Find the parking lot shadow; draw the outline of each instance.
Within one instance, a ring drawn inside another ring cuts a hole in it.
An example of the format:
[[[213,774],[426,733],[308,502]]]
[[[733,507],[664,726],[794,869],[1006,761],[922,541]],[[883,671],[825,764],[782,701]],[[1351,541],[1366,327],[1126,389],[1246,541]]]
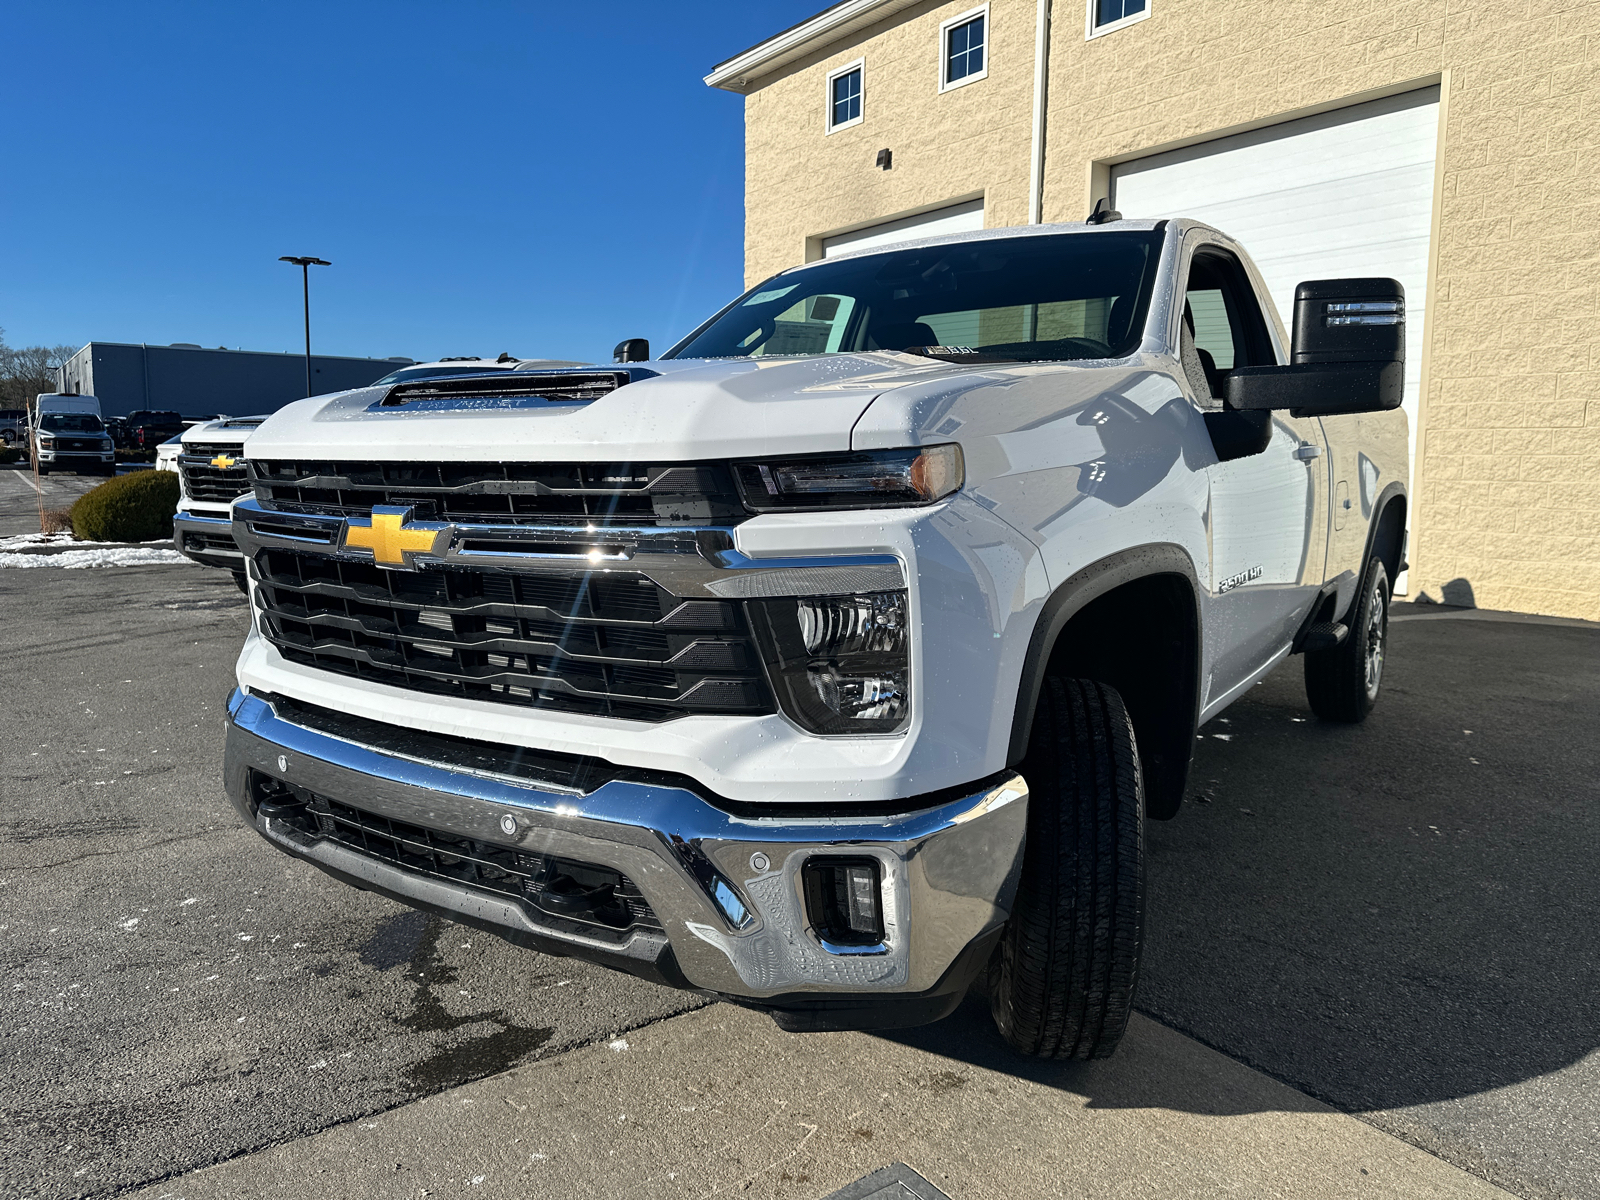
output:
[[[1383,1110],[1473,1096],[1571,1067],[1600,1046],[1600,874],[1595,871],[1600,818],[1600,629],[1455,619],[1395,623],[1381,704],[1361,727],[1320,724],[1305,704],[1299,662],[1292,660],[1201,733],[1186,803],[1175,821],[1147,824],[1149,909],[1139,1010],[1346,1111]],[[990,1027],[984,1003],[973,1000],[939,1025],[883,1036],[1084,1093],[1095,1104],[1214,1112],[1237,1099],[1120,1075],[1115,1064],[1037,1064],[1010,1053]]]

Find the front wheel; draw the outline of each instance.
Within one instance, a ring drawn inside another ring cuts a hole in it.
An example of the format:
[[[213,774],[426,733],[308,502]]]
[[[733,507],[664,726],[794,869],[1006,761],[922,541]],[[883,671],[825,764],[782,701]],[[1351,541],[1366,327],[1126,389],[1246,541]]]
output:
[[[991,971],[991,1007],[998,1030],[1017,1051],[1041,1057],[1090,1059],[1110,1056],[1127,1027],[1137,982],[1143,929],[1143,786],[1132,723],[1117,691],[1093,681],[1048,679],[1042,692],[1023,773],[1029,784],[1028,832],[1017,896]]]
[[[1370,713],[1380,693],[1387,643],[1387,630],[1391,587],[1384,562],[1375,555],[1368,564],[1355,604],[1347,619],[1350,631],[1341,645],[1305,654],[1305,685],[1310,706],[1320,719],[1342,723],[1360,723]]]

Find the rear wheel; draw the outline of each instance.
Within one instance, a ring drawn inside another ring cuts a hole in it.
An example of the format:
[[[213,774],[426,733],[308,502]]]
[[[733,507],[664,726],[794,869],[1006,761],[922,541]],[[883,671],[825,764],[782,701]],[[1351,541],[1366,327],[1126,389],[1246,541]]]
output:
[[[1358,595],[1346,622],[1350,630],[1343,643],[1329,649],[1305,654],[1305,684],[1309,704],[1317,716],[1325,720],[1344,723],[1357,723],[1367,718],[1380,693],[1386,651],[1388,615],[1391,587],[1384,561],[1374,556],[1367,566]]]
[[[999,1031],[1019,1052],[1042,1057],[1091,1059],[1110,1055],[1126,1029],[1137,983],[1143,924],[1143,787],[1132,724],[1118,692],[1094,681],[1049,679],[1043,689],[1023,772],[1030,788],[1027,842],[1017,898],[991,970],[991,1008]]]

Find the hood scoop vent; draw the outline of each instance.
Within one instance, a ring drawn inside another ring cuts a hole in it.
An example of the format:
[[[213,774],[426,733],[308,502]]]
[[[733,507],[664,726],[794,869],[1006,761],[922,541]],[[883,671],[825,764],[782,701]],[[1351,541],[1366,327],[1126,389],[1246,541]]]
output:
[[[632,382],[633,374],[625,370],[597,370],[580,372],[538,373],[509,371],[483,375],[463,376],[400,383],[391,388],[377,407],[442,408],[510,407],[531,404],[586,404]]]

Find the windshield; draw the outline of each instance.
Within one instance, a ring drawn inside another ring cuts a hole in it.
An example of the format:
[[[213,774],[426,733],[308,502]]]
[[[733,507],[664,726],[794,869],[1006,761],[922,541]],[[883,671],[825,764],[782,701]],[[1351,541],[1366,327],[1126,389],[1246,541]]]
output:
[[[959,361],[1029,361],[1098,358],[1128,354],[1139,342],[1162,237],[1160,231],[1121,231],[1006,238],[891,251],[849,258],[779,275],[760,285],[665,356],[679,358],[813,355],[871,350],[906,350]]]
[[[47,413],[41,419],[40,425],[43,431],[58,433],[102,433],[104,428],[99,418],[89,414],[61,413]]]
[[[480,364],[448,367],[421,366],[397,370],[375,381],[370,387],[391,384],[419,378],[440,378],[454,375],[471,374],[479,374],[502,369],[491,363],[478,363]]]

